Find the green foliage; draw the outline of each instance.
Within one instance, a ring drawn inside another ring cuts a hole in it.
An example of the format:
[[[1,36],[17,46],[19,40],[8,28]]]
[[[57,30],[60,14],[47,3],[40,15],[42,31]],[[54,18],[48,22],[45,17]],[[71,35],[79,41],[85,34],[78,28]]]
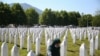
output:
[[[76,25],[77,27],[78,23],[77,20],[78,22],[77,18],[78,19],[76,15],[76,12],[69,12],[69,24],[72,25]]]
[[[55,15],[52,11],[51,9],[45,9],[45,10],[40,17],[39,22],[39,24],[46,25],[54,25],[55,21]]]
[[[100,10],[98,10],[97,9],[96,14],[93,19],[92,22],[93,27],[94,26],[98,26],[96,27],[100,26]]]
[[[26,24],[27,20],[26,16],[24,12],[24,11],[19,3],[14,3],[14,4],[11,8],[11,9],[13,16],[13,23],[18,25],[22,25]]]
[[[84,27],[88,26],[92,26],[92,22],[93,18],[92,15],[88,14],[87,15],[83,15],[80,19],[79,17],[79,26]]]
[[[52,26],[57,25],[59,26],[72,25],[84,27],[89,26],[100,26],[100,10],[96,11],[96,15],[95,16],[89,15],[91,14],[86,14],[81,16],[79,12],[71,11],[73,12],[68,12],[64,10],[58,11],[53,11],[50,9],[45,9],[42,14],[39,15],[33,8],[30,8],[25,11],[23,9],[19,3],[14,3],[12,7],[11,8],[8,4],[4,4],[3,2],[0,2],[0,25],[6,25],[10,24],[21,25],[29,25],[31,26],[35,24],[46,25],[50,25]]]
[[[69,19],[68,14],[66,11],[61,11],[60,13],[62,25],[68,25],[69,24],[68,17]]]
[[[40,15],[39,22],[40,24],[49,25],[59,25],[64,26],[62,25],[67,25],[71,24],[72,25],[76,25],[77,27],[78,23],[78,18],[80,18],[81,17],[79,13],[77,12],[71,12],[69,13],[63,10],[59,11],[61,12],[57,11],[53,11],[50,9],[45,9],[42,15]]]
[[[27,21],[28,25],[38,24],[38,19],[39,15],[38,14],[34,9],[30,8],[25,11],[27,18],[28,23]]]
[[[62,19],[60,15],[60,12],[56,11],[54,12],[55,16],[55,25],[62,25]]]
[[[94,26],[100,26],[100,15],[96,15],[93,19],[92,24]]]
[[[11,23],[11,13],[10,8],[8,4],[3,4],[1,1],[0,4],[0,25],[6,25]]]

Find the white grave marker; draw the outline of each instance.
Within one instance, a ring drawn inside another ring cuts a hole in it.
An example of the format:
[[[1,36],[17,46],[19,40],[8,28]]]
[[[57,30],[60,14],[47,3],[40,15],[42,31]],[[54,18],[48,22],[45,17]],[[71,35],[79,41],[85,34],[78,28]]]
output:
[[[36,55],[39,55],[40,53],[40,42],[39,38],[36,38]]]
[[[18,38],[15,34],[14,36],[14,44],[16,45],[18,41],[17,42]]]
[[[8,47],[6,42],[4,42],[1,46],[1,56],[8,56]]]
[[[11,56],[19,56],[19,53],[17,45],[14,45],[11,51]]]
[[[64,40],[61,44],[60,51],[60,56],[66,56],[66,51],[65,53],[66,49],[65,42]]]
[[[32,52],[34,51],[30,50],[27,55],[28,56],[37,56]]]
[[[87,56],[87,52],[85,44],[83,43],[81,46],[79,52],[80,50],[79,55],[82,56]]]
[[[20,37],[20,48],[22,49],[24,46],[24,36],[23,38],[21,34]]]
[[[99,45],[99,41],[98,34],[95,39],[95,49],[97,50],[99,46],[97,45]]]
[[[31,40],[29,36],[27,38],[27,51],[30,51],[31,49]]]
[[[73,42],[75,45],[76,41],[76,37],[74,33],[73,35]]]
[[[94,53],[95,49],[94,51],[95,47],[94,39],[93,37],[90,41],[90,56],[94,56]]]

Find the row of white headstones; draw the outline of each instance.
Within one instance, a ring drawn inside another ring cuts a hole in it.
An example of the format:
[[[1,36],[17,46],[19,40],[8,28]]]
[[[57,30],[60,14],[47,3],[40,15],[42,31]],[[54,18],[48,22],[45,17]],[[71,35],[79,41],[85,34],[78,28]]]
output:
[[[27,50],[29,53],[30,55],[32,53],[31,46],[33,41],[33,45],[35,42],[36,48],[36,52],[35,53],[36,55],[40,54],[40,45],[43,32],[43,30],[46,34],[45,33],[46,38],[45,36],[46,43],[45,41],[46,45],[48,45],[47,42],[49,41],[47,41],[49,38],[53,40],[54,37],[57,37],[63,34],[61,33],[65,31],[63,29],[65,28],[45,28],[45,30],[42,28],[1,28],[0,31],[1,32],[0,35],[1,35],[0,40],[1,41],[5,43],[7,42],[12,43],[16,44],[14,45],[14,46],[18,46],[16,45],[17,43],[18,45],[18,38],[20,41],[20,48],[21,50],[24,46],[24,41],[26,36],[27,38]],[[1,56],[9,55],[8,54],[7,52],[3,51],[5,52],[2,51],[5,50],[7,51],[7,49],[9,49],[4,46],[8,46],[3,44],[2,43],[3,47],[4,48],[1,47],[2,50],[1,51]],[[17,53],[13,55],[18,55],[16,49],[15,52],[13,51],[15,53]],[[51,33],[48,32],[48,36],[47,33],[47,31],[49,31],[53,32]],[[55,30],[57,31],[54,31]],[[51,43],[51,40],[50,41]]]
[[[24,41],[26,36],[27,38],[27,49],[28,53],[27,56],[32,56],[39,55],[40,53],[40,47],[41,39],[44,32],[45,34],[45,43],[47,47],[47,51],[48,53],[48,48],[51,44],[53,39],[58,38],[60,38],[64,35],[62,43],[61,42],[60,56],[66,56],[67,52],[66,53],[67,47],[67,35],[68,29],[65,28],[0,28],[0,35],[1,35],[0,39],[3,43],[4,42],[1,47],[1,56],[8,56],[8,47],[6,42],[13,43],[14,43],[14,45],[11,51],[11,56],[19,56],[19,53],[18,48],[16,44],[18,44],[18,38],[20,41],[20,48],[21,50],[24,46]],[[98,49],[100,49],[100,44],[99,31],[95,30],[93,30],[85,28],[72,28],[70,29],[68,30],[70,30],[73,41],[73,44],[75,44],[77,39],[81,39],[80,40],[87,38],[85,37],[88,36],[88,39],[90,43],[90,56],[93,56],[95,52],[94,51]],[[79,52],[80,50],[80,56],[87,56],[87,49],[85,45],[85,44],[84,42],[81,46]],[[32,46],[31,48],[32,43],[35,44],[36,47],[35,52],[35,54],[32,50]],[[94,40],[95,37],[95,42]]]
[[[72,35],[73,43],[75,44],[77,39],[80,39],[80,40],[88,38],[88,40],[90,44],[89,47],[90,45],[90,56],[94,56],[95,52],[95,50],[100,50],[100,42],[99,31],[98,30],[84,29],[83,30],[79,29],[70,29]],[[79,51],[80,51],[79,55],[82,56],[87,56],[87,51],[88,53],[86,45],[84,44],[86,43],[83,43],[80,48]],[[80,38],[78,38],[78,37],[79,37]]]

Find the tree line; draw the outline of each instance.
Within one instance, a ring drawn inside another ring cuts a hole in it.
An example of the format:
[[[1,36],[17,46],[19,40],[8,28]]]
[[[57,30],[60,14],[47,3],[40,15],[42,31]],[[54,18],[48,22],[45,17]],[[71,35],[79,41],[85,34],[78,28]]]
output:
[[[68,12],[65,10],[58,11],[54,11],[50,9],[48,9],[46,8],[43,12],[42,14],[38,14],[35,10],[34,8],[30,8],[26,10],[23,10],[23,9],[19,3],[15,3],[11,6],[8,4],[1,2],[0,3],[0,25],[7,25],[11,24],[20,25],[27,25],[32,26],[36,24],[43,25],[48,25],[52,26],[56,25],[61,26],[72,25],[84,27],[89,26],[100,26],[100,11],[97,12],[96,15],[92,16],[91,14],[80,14],[79,12],[71,11],[73,12]]]

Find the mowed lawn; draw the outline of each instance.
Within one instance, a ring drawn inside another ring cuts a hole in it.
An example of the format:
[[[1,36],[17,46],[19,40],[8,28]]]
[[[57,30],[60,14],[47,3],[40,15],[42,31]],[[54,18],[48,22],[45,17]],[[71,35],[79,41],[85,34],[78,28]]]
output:
[[[90,56],[89,53],[89,46],[90,48],[89,44],[90,46],[88,39],[87,38],[82,40],[83,41],[81,41],[77,39],[75,44],[73,44],[73,40],[72,40],[70,32],[68,31],[67,44],[67,48],[66,53],[67,51],[67,56],[79,56],[79,49],[82,43],[85,43],[88,51],[88,56]],[[24,47],[25,48],[21,49],[20,48],[19,42],[20,44],[19,38],[18,40],[19,54],[19,56],[27,56],[27,52],[28,54],[27,49],[27,40],[25,39],[24,43]],[[41,54],[38,56],[46,56],[46,47],[45,42],[44,33],[42,37],[42,42],[40,47],[41,51],[40,49]],[[8,45],[8,55],[11,56],[11,48],[12,48],[14,44],[12,43],[7,43]],[[95,56],[100,56],[100,50],[95,50]],[[32,43],[32,49],[34,53],[35,51],[35,44]],[[1,46],[2,42],[0,42],[0,46]],[[0,52],[1,52],[1,48],[0,47]],[[62,40],[62,39],[61,38],[61,40]],[[1,55],[1,54],[0,53],[0,55]]]

